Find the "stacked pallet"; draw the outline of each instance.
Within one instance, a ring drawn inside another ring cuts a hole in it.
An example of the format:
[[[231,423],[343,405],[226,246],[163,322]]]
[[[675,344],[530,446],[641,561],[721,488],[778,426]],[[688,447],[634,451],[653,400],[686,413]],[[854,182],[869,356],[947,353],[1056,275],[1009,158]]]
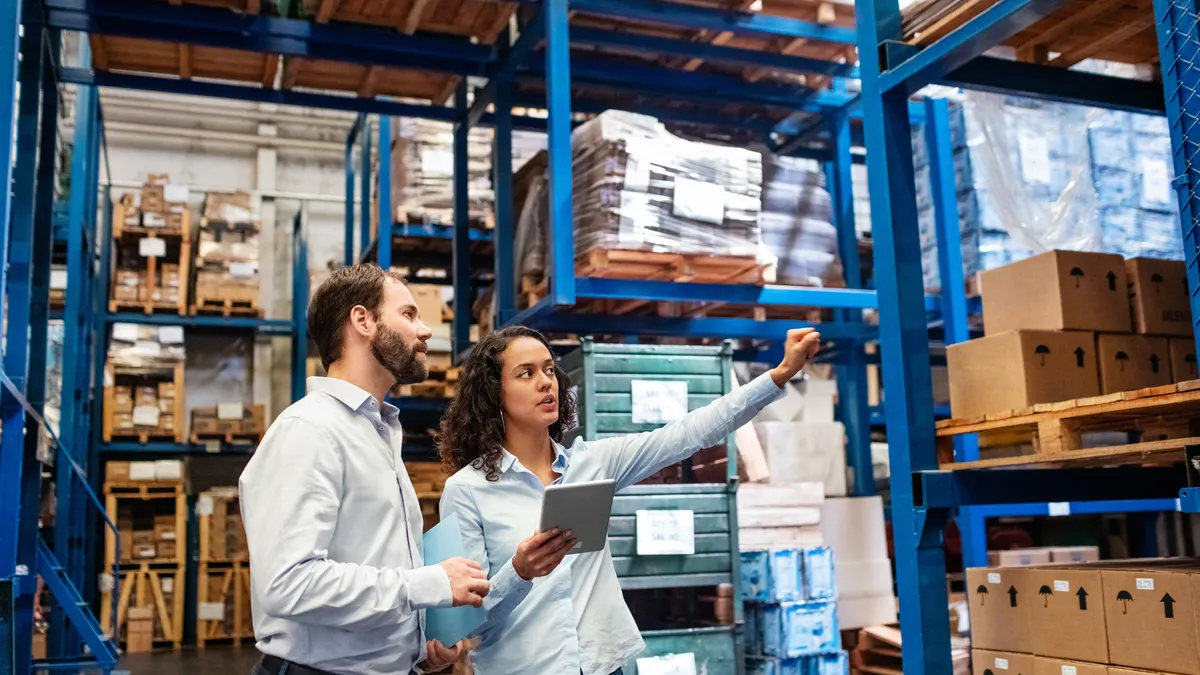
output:
[[[246,405],[234,402],[210,407],[193,408],[191,412],[191,441],[196,444],[215,439],[228,444],[256,444],[265,432],[265,406],[260,404]]]
[[[197,646],[203,648],[212,642],[230,643],[239,647],[244,640],[254,640],[250,596],[249,555],[246,537],[239,510],[238,491],[236,487],[215,487],[200,494],[197,500],[196,511],[199,527],[199,552],[198,583],[196,596]]]
[[[188,187],[170,184],[168,174],[150,174],[139,195],[124,194],[113,210],[114,259],[110,311],[129,310],[150,313],[157,311],[172,311],[181,314],[186,310],[188,269],[190,254],[190,215],[188,202],[190,195]]]
[[[178,326],[153,326],[117,323],[113,325],[112,338],[105,370],[103,440],[134,439],[144,443],[153,438],[180,442],[184,441],[183,414],[183,380],[185,353],[182,328]]]
[[[436,462],[406,462],[405,466],[421,506],[425,529],[427,530],[439,523],[439,503],[447,477],[441,464]]]
[[[195,287],[195,301],[192,307],[192,314],[207,314],[260,316],[258,267],[259,257],[258,237],[259,223],[253,216],[251,195],[240,191],[234,194],[208,193],[205,198],[204,213],[198,232]]]
[[[187,498],[184,491],[183,462],[179,460],[161,460],[152,462],[107,462],[104,489],[107,516],[118,526],[119,539],[106,530],[105,569],[111,569],[120,561],[119,578],[107,575],[102,579],[101,616],[110,616],[116,601],[118,621],[118,638],[128,652],[148,651],[160,647],[180,648],[182,644],[183,605],[187,532]]]

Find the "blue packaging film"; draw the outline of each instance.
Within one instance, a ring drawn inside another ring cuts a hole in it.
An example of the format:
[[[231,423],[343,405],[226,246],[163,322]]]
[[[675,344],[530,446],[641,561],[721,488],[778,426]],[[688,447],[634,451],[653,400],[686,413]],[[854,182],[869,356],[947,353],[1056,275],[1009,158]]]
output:
[[[745,653],[755,655],[764,653],[762,638],[763,632],[762,605],[748,603],[744,608],[744,627]]]
[[[785,603],[765,606],[763,616],[763,640],[764,652],[768,655],[783,658],[791,658],[840,650],[841,645],[836,613],[836,605],[831,602],[814,602],[810,603]]]
[[[741,592],[743,600],[765,602],[769,600],[769,551],[741,551],[740,558]]]
[[[742,596],[744,601],[764,602],[803,601],[805,589],[804,585],[802,551],[795,549],[779,549],[768,551],[744,551],[740,553],[741,563]]]
[[[849,671],[847,652],[842,651],[832,653],[787,659],[768,657],[747,657],[746,662],[746,675],[848,675]]]
[[[810,601],[823,600],[832,600],[837,597],[836,576],[832,549],[828,547],[818,547],[820,548],[805,549],[802,553],[804,565],[805,599]]]

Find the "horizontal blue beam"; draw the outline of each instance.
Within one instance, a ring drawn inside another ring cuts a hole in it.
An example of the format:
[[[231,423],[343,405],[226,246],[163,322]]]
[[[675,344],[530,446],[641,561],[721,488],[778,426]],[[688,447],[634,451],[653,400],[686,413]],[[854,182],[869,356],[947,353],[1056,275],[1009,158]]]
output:
[[[781,306],[802,306],[849,309],[868,309],[877,307],[877,297],[875,291],[854,289],[802,287],[771,285],[760,286],[741,284],[716,284],[604,278],[576,277],[576,296],[601,299],[693,302],[722,302],[730,304]]]
[[[201,96],[286,105],[418,118],[454,122],[454,110],[448,107],[405,103],[337,95],[267,89],[256,86],[247,86],[153,76],[133,75],[73,67],[64,67],[59,70],[59,82],[67,83]],[[513,116],[514,128],[538,131],[546,131],[546,119],[522,116]],[[489,112],[480,123],[492,126],[494,117]]]
[[[850,45],[856,44],[855,29],[822,25],[800,20],[760,13],[740,12],[723,9],[708,8],[669,2],[638,0],[571,0],[571,10],[626,20],[652,22],[670,26],[739,34],[753,34],[813,40]]]
[[[747,117],[737,117],[717,112],[659,107],[645,104],[642,99],[632,99],[626,102],[616,102],[610,103],[582,97],[577,92],[573,92],[571,104],[573,112],[597,115],[611,109],[624,110],[653,116],[663,122],[717,127],[727,129],[743,129],[760,134],[766,133],[775,125],[775,121],[770,119]],[[513,96],[513,105],[521,107],[546,108],[545,94],[519,93]]]
[[[1117,468],[1088,468],[933,471],[917,472],[915,485],[918,505],[928,508],[948,508],[962,506],[1032,503],[1118,501],[1150,499],[1172,499],[1187,484],[1183,468],[1167,467],[1121,467]]]
[[[126,323],[144,325],[169,326],[179,326],[199,328],[255,330],[263,334],[280,335],[290,335],[293,326],[289,321],[244,317],[196,316],[184,316],[169,314],[109,313],[106,318],[108,323]]]
[[[646,53],[702,59],[706,61],[800,73],[814,73],[832,76],[850,76],[855,69],[854,63],[842,63],[806,57],[788,55],[771,52],[722,46],[704,42],[698,42],[584,27],[572,27],[570,32],[572,43],[576,43],[619,48]]]
[[[1174,497],[1157,499],[1066,502],[1066,509],[1070,515],[1177,511],[1178,500]],[[1046,503],[984,505],[973,507],[973,512],[985,518],[1004,517],[1019,517],[1050,516],[1050,505]],[[1061,507],[1055,512],[1062,513]]]
[[[927,295],[925,298],[926,311],[937,315],[941,315],[941,307],[942,303],[940,295]],[[967,307],[968,315],[977,315],[982,314],[982,301],[980,296],[969,296],[967,299]]]
[[[938,80],[939,84],[1001,94],[1017,93],[1042,100],[1107,108],[1140,114],[1165,115],[1165,103],[1161,83],[1102,75],[1054,67],[981,56],[950,72]]]
[[[510,83],[518,67],[527,60],[545,34],[544,11],[539,7],[536,13],[526,24],[517,40],[507,52],[502,54],[501,60],[489,66],[487,83],[481,90],[477,90],[466,117],[468,128],[477,125],[483,117],[487,108],[494,103],[499,82]]]
[[[47,25],[54,28],[252,51],[468,75],[482,76],[493,57],[492,47],[472,44],[464,39],[399,34],[391,29],[345,24],[318,24],[314,22],[261,15],[245,15],[226,10],[188,5],[175,6],[164,3],[148,3],[131,0],[46,0]]]
[[[393,226],[393,238],[420,238],[453,239],[453,226],[437,224],[421,224],[397,223]],[[493,241],[493,229],[469,228],[469,241]]]
[[[887,70],[880,74],[879,85],[884,92],[901,87],[910,94],[937,80],[943,75],[956,69],[1015,34],[1026,28],[1064,4],[1067,0],[1001,0],[922,50],[903,43],[885,43],[888,56]],[[892,54],[911,54],[898,63],[893,63]]]
[[[881,404],[880,406],[874,406],[870,408],[870,424],[873,426],[885,426],[886,422],[884,408]],[[934,415],[935,419],[943,419],[951,417],[950,408],[948,405],[934,405]]]
[[[245,444],[234,444],[220,443],[221,451],[217,453],[209,453],[205,444],[200,443],[149,442],[145,443],[133,441],[113,441],[100,444],[101,453],[118,453],[160,455],[217,454],[250,454],[257,445]]]
[[[580,334],[645,335],[685,337],[740,338],[767,340],[779,340],[785,337],[788,330],[807,327],[817,327],[824,338],[832,340],[843,339],[868,340],[878,333],[873,327],[859,323],[830,322],[818,324],[780,320],[758,321],[747,318],[681,318],[595,315],[571,313],[551,312],[523,322],[546,332],[566,332]]]

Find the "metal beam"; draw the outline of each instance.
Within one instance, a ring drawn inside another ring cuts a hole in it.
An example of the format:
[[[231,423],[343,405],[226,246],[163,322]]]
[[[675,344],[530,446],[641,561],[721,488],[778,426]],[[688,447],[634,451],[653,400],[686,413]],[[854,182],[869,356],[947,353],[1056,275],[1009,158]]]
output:
[[[571,147],[571,119],[572,113],[571,88],[574,76],[570,49],[568,0],[544,0],[544,18],[546,25],[546,46],[540,70],[545,74],[547,107],[549,125],[547,142],[548,154],[548,216],[547,257],[545,274],[549,281],[549,296],[555,305],[573,305],[576,300],[574,268],[575,252],[573,217],[573,157]],[[497,283],[506,283],[502,278]]]
[[[474,294],[471,286],[469,188],[469,126],[466,118],[468,110],[467,83],[464,79],[457,87],[454,96],[455,108],[460,116],[453,129],[453,198],[454,226],[452,246],[452,273],[454,293],[454,314],[451,333],[455,364],[470,346],[470,326],[472,317]]]
[[[819,329],[823,337],[831,340],[844,339],[866,340],[876,334],[871,326],[826,322],[818,324],[780,320],[757,321],[750,318],[679,318],[599,315],[564,313],[549,311],[539,316],[527,317],[522,322],[548,332],[565,332],[583,334],[646,335],[686,337],[727,337],[733,335],[748,339],[765,340],[782,340],[788,330],[810,326]]]
[[[694,302],[721,302],[732,304],[776,306],[798,306],[863,309],[877,308],[876,291],[848,288],[821,288],[769,285],[719,284],[579,277],[575,279],[577,296],[600,299]]]
[[[919,473],[914,485],[917,489],[916,502],[921,508],[947,508],[972,505],[1027,504],[1043,504],[1051,502],[1074,502],[1151,499],[1174,499],[1187,482],[1185,471],[1175,467],[1122,467],[1114,468],[1016,469],[1000,471],[991,470],[927,471]]]
[[[726,129],[742,129],[764,135],[776,124],[775,120],[762,118],[740,117],[702,110],[684,110],[647,105],[637,98],[627,101],[605,102],[592,100],[576,95],[571,100],[573,111],[588,114],[600,114],[610,109],[630,111],[653,116],[663,122],[718,127]],[[544,95],[526,94],[513,95],[513,105],[526,107],[545,108],[547,104]]]
[[[634,0],[571,0],[571,10],[620,19],[647,22],[708,31],[796,38],[850,45],[856,44],[854,29],[819,24],[762,13],[740,12],[668,2],[645,2]]]
[[[545,35],[544,7],[540,7],[523,28],[515,44],[509,47],[506,43],[510,36],[507,32],[503,33],[497,48],[501,53],[498,61],[488,68],[488,83],[481,90],[477,90],[467,116],[468,125],[472,127],[478,124],[483,117],[486,109],[496,101],[498,87],[502,83],[510,84],[518,67],[525,62]]]

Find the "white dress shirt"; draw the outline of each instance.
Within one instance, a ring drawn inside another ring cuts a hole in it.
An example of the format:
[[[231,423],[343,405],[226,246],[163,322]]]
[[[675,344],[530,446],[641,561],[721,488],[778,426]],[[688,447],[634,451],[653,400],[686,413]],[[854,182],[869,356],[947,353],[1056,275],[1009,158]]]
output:
[[[476,671],[482,675],[522,674],[559,675],[610,675],[645,648],[634,619],[625,604],[608,545],[601,551],[567,556],[554,573],[529,582],[515,574],[511,560],[519,544],[537,529],[544,489],[540,479],[505,450],[497,483],[486,481],[485,471],[467,466],[448,479],[440,502],[441,516],[458,515],[468,558],[480,561],[493,582],[485,603],[489,618],[480,631],[481,644],[469,654]],[[719,442],[785,393],[767,374],[675,422],[654,431],[588,442],[578,439],[568,448],[555,444],[554,471],[560,474],[554,485],[614,478],[617,490],[633,485],[661,469]]]
[[[422,609],[452,605],[450,582],[441,566],[423,566],[422,544],[423,521],[418,500],[401,459],[402,432],[395,408],[342,379],[308,378],[308,395],[285,410],[273,423],[239,480],[240,503],[250,552],[253,622],[259,651],[313,668],[349,675],[408,675],[425,656]]]

